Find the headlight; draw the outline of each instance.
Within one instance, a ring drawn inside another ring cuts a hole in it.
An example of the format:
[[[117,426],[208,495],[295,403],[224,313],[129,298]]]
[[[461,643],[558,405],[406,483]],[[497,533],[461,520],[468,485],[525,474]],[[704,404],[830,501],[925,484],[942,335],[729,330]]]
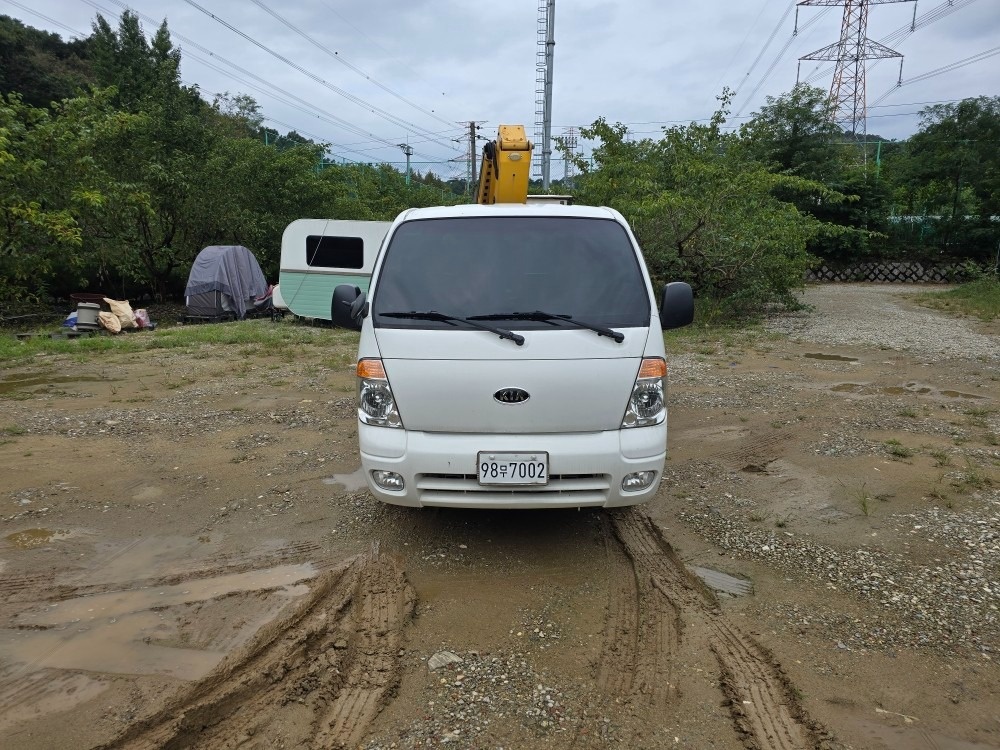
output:
[[[664,388],[664,378],[666,374],[666,362],[662,359],[657,357],[643,358],[622,422],[622,428],[649,426],[662,423],[666,416]]]
[[[403,426],[382,362],[378,359],[362,359],[357,364],[358,386],[358,416],[360,421],[369,425],[399,428]]]

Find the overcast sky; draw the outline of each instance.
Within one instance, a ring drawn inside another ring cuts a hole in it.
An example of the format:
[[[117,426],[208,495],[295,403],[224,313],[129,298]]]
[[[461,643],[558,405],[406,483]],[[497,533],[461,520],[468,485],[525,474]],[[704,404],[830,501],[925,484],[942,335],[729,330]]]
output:
[[[149,35],[164,17],[183,56],[182,77],[210,100],[216,92],[248,93],[258,101],[270,126],[330,143],[333,155],[350,160],[403,162],[402,142],[412,145],[414,168],[448,177],[464,174],[469,119],[483,123],[481,133],[493,137],[498,123],[523,123],[533,136],[535,119],[538,0],[519,0],[504,4],[455,0],[156,0],[130,0]],[[553,136],[591,123],[598,117],[627,124],[636,137],[656,137],[664,125],[710,117],[723,86],[736,90],[730,123],[739,125],[771,96],[779,96],[794,86],[798,58],[838,40],[843,9],[839,7],[801,7],[795,36],[795,5],[787,0],[696,0],[686,3],[657,0],[556,0]],[[904,139],[918,127],[916,113],[929,103],[1000,93],[1000,55],[912,83],[906,81],[984,52],[1000,52],[1000,0],[954,0],[950,13],[888,42],[904,55],[903,86],[895,90],[899,61],[886,59],[868,70],[868,101],[871,108],[867,132]],[[123,7],[110,0],[0,0],[0,12],[65,37],[86,36],[98,11],[115,25]],[[873,4],[869,14],[868,37],[879,41],[909,26],[914,2]],[[801,76],[828,90],[833,63],[802,62]],[[917,18],[932,18],[948,9],[948,0],[919,0]],[[553,164],[552,178],[561,176],[561,164]]]

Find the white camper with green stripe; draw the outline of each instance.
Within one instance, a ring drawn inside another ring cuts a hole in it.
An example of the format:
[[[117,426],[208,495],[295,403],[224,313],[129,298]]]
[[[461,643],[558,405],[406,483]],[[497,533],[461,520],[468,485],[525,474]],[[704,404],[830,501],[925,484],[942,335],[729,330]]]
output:
[[[391,222],[334,220],[322,219],[298,219],[287,226],[282,237],[279,288],[280,297],[291,312],[302,317],[330,320],[333,291],[338,285],[349,284],[367,292],[375,259]]]

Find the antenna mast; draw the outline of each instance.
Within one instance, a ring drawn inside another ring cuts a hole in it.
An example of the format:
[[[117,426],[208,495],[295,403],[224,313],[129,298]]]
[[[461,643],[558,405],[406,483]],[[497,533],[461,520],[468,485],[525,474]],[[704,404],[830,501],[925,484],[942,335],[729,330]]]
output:
[[[555,0],[539,0],[536,34],[537,43],[536,60],[536,89],[535,152],[538,156],[535,163],[535,175],[541,177],[543,190],[548,191],[550,186],[552,101],[553,64],[554,60],[554,26]]]

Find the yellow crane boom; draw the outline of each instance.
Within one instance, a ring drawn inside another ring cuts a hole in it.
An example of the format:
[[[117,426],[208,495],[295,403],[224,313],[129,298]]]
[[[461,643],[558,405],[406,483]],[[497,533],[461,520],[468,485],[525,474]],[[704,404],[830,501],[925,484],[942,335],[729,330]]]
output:
[[[500,125],[497,139],[484,144],[477,193],[477,203],[485,205],[499,203],[526,203],[527,199],[531,165],[532,143],[528,140],[523,125]]]

